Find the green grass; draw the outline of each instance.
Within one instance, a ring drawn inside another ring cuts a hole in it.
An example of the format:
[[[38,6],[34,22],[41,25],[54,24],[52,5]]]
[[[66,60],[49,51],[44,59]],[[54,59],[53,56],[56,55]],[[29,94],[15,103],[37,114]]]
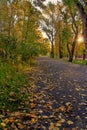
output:
[[[24,73],[16,71],[10,64],[6,63],[1,63],[0,66],[0,110],[4,110],[3,109],[5,110],[10,109],[8,110],[13,111],[19,107],[21,101],[22,102],[24,99],[25,101],[24,95],[21,94],[21,91],[22,87],[28,84],[27,81],[26,75]],[[10,95],[11,92],[15,93],[15,97],[13,96],[12,98]]]
[[[86,63],[87,61],[83,60],[73,60],[73,62],[71,63],[82,65],[86,65]]]
[[[83,60],[79,59],[74,60],[71,62],[68,61],[68,58],[64,58],[59,61],[61,61],[62,60],[69,63],[77,64],[82,65],[86,65],[87,64],[87,60]]]

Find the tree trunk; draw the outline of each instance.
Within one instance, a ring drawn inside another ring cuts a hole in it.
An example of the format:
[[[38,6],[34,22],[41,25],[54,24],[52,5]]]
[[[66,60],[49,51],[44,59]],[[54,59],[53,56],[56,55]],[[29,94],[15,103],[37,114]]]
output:
[[[69,55],[69,60],[67,61],[72,62],[73,60],[73,56],[71,55]]]
[[[62,54],[61,45],[61,39],[59,39],[59,58],[61,59],[62,58]]]
[[[67,48],[69,55],[69,60],[67,61],[72,62],[73,60],[73,56],[70,50],[69,45],[67,42]]]
[[[51,58],[54,58],[54,46],[52,42],[51,49]]]
[[[85,11],[84,6],[83,6],[79,3],[77,3],[77,7],[79,11],[82,21],[82,26],[83,32],[84,42],[86,50],[87,53],[87,13]]]
[[[83,21],[82,19],[83,23],[83,31],[84,41],[86,49],[86,53],[87,51],[87,15],[85,13],[83,16]]]
[[[63,57],[62,54],[61,47],[59,47],[59,58],[61,59]]]
[[[83,54],[83,60],[85,60],[86,56],[86,54]]]
[[[69,44],[67,42],[67,47],[69,55],[69,62],[72,62],[73,60],[74,52],[76,44],[76,42],[78,35],[78,30],[76,34],[75,32],[74,42],[73,40],[72,46],[70,51]]]

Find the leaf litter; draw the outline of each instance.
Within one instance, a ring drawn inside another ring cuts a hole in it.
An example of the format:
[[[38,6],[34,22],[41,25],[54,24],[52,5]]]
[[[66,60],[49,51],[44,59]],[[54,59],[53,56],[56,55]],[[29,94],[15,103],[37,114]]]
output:
[[[37,67],[33,69],[32,70],[29,74],[29,78],[30,86],[22,90],[22,94],[25,90],[30,94],[26,102],[25,100],[25,103],[22,103],[23,107],[16,111],[12,113],[8,110],[0,112],[1,128],[4,130],[27,130],[31,129],[38,130],[79,130],[81,129],[86,130],[87,128],[87,94],[86,96],[87,89],[86,84],[87,82],[85,78],[85,73],[83,79],[84,83],[82,83],[82,80],[83,72],[81,76],[81,70],[79,76],[79,71],[75,72],[73,66],[74,65],[69,65],[58,61],[46,58],[46,60],[38,60]],[[13,91],[11,94],[10,92],[10,97],[14,97],[15,99],[15,94]],[[28,104],[27,105],[26,108],[24,104]],[[78,75],[78,80],[77,78]]]

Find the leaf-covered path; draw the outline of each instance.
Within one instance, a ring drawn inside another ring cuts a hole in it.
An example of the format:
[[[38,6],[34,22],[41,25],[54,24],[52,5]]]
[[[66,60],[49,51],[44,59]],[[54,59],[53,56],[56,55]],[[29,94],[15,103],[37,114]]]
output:
[[[9,117],[10,127],[7,129],[3,129],[6,130],[87,130],[87,66],[83,66],[69,63],[66,63],[62,61],[59,61],[45,57],[40,57],[42,58],[38,58],[36,63],[37,65],[29,73],[29,81],[32,87],[31,94],[30,104],[28,109],[26,112],[24,109],[24,113],[19,111],[14,113],[13,116]],[[5,119],[5,122],[9,120]]]
[[[32,118],[30,125],[30,129],[41,130],[87,130],[87,67],[79,65],[67,63],[60,61],[55,60],[44,57],[41,58],[38,58],[37,63],[38,67],[31,74],[31,76],[34,80],[34,88],[33,99],[32,97],[33,102],[31,104],[31,114],[32,114],[36,117]]]

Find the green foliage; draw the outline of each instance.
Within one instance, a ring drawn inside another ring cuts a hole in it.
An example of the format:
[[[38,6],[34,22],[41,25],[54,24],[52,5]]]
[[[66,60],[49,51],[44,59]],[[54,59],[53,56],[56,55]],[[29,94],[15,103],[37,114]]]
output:
[[[39,52],[39,48],[37,44],[35,43],[21,43],[19,50],[19,54],[20,54],[22,58],[22,62],[23,61],[27,62],[30,58],[32,58],[36,56],[38,56]]]
[[[73,63],[82,65],[86,65],[86,61],[84,60],[73,60],[72,64]]]
[[[9,59],[10,57],[11,60],[16,59],[17,55],[17,48],[18,44],[17,41],[15,37],[10,37],[10,40],[9,37],[4,37],[3,35],[0,39],[0,47],[2,51],[3,55],[3,58]],[[2,56],[2,55],[1,54],[1,56]]]
[[[10,92],[14,92],[16,95],[16,99],[19,100],[21,95],[20,91],[21,87],[25,85],[26,83],[27,85],[27,80],[25,75],[19,72],[16,72],[14,68],[12,68],[12,66],[6,63],[1,63],[0,66],[0,109],[14,109],[14,108],[13,106],[17,104],[15,104],[16,103],[9,100],[10,98]],[[12,102],[13,104],[11,104]],[[14,106],[16,107],[18,106]]]
[[[87,15],[87,6],[86,7],[85,5],[84,10]]]
[[[75,4],[76,0],[63,0],[65,4],[66,5],[71,7],[76,5]]]
[[[72,35],[72,33],[70,29],[66,28],[65,27],[62,31],[62,34],[63,42],[67,42],[66,43],[70,40],[69,39]]]
[[[34,64],[34,58],[40,54],[41,53],[42,53],[44,46],[43,47],[43,48],[40,47],[43,43],[41,32],[38,29],[38,15],[40,15],[40,12],[32,5],[30,1],[22,1],[18,0],[15,2],[16,1],[11,1],[7,2],[6,0],[4,1],[2,1],[0,7],[0,110],[3,109],[12,109],[16,108],[17,104],[24,98],[26,94],[24,94],[24,97],[20,97],[22,96],[20,92],[21,87],[22,87],[27,84],[27,82],[26,75],[24,74],[26,70],[25,69],[28,65],[28,69],[29,71],[29,66],[30,64]],[[15,101],[9,100],[10,98],[10,92],[14,92],[16,95],[16,99]]]

